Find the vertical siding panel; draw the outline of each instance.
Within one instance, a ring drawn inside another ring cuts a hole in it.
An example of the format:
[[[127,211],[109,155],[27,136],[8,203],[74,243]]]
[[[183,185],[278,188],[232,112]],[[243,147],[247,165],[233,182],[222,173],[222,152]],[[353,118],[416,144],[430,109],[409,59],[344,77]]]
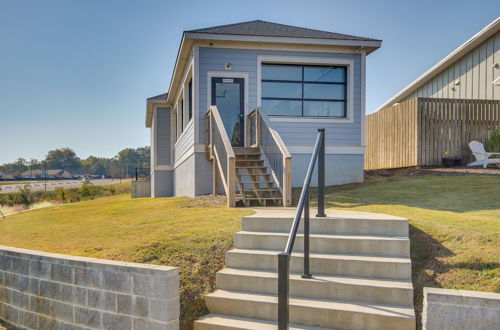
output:
[[[472,54],[472,94],[471,98],[474,99],[478,99],[479,97],[479,89],[478,91],[479,85],[479,52],[475,50]]]
[[[494,63],[499,63],[500,66],[500,33],[498,33],[491,39],[493,39],[494,49]],[[500,100],[500,86],[494,86],[494,95],[493,99],[498,100]],[[500,68],[495,68],[494,71],[494,79],[500,77]]]
[[[473,95],[472,89],[473,87],[473,55],[474,54],[470,53],[466,56],[466,93],[464,98],[468,99],[472,99]]]
[[[493,79],[495,67],[493,67],[494,61],[494,38],[490,38],[486,43],[486,61],[485,59],[486,68],[485,66],[486,74],[485,99],[493,99],[493,90],[494,86],[492,82],[493,82],[494,78]]]
[[[486,45],[484,42],[479,48],[479,56],[478,85],[478,98],[481,99],[485,99],[486,95],[485,90],[486,92],[486,69],[487,71],[486,64]]]

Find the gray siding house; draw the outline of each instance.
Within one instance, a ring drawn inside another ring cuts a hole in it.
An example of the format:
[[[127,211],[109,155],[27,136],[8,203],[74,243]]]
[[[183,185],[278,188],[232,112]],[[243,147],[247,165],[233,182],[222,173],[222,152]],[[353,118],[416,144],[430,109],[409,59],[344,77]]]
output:
[[[194,196],[219,192],[234,195],[236,199],[264,201],[282,198],[285,205],[290,203],[289,189],[302,185],[319,128],[326,128],[327,185],[363,181],[365,97],[365,57],[381,46],[380,40],[290,26],[257,20],[184,32],[168,92],[148,99],[146,109],[146,127],[151,128],[151,197],[168,196]],[[256,193],[251,196],[245,193],[252,190]]]
[[[375,111],[418,97],[453,99],[484,100],[500,100],[500,16],[423,74],[379,107]]]
[[[474,140],[485,144],[492,132],[500,129],[500,16],[485,27],[403,89],[366,117],[366,135],[365,170],[371,170],[417,166],[436,166],[442,164],[442,157],[451,154],[465,164],[475,161],[468,144]],[[432,47],[425,50],[432,53]]]

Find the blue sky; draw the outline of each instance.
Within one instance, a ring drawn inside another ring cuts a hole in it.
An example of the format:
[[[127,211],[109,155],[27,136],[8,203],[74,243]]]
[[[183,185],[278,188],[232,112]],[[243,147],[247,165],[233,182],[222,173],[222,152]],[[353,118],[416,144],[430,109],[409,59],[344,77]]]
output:
[[[42,159],[48,150],[66,146],[75,150],[80,157],[91,155],[110,157],[125,147],[137,147],[149,144],[149,130],[144,127],[145,98],[165,91],[168,87],[180,39],[184,30],[258,19],[299,26],[382,39],[382,48],[367,57],[367,112],[370,112],[493,20],[500,14],[499,0],[485,1],[315,1],[274,0],[230,1],[185,1],[43,0],[0,0],[0,163],[13,161],[18,157]]]

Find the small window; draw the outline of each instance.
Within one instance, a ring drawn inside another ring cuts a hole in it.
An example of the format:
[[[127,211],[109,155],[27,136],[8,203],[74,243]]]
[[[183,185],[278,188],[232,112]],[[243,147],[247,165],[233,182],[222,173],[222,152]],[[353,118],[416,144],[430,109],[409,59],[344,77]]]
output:
[[[262,64],[262,71],[261,91],[262,99],[262,108],[265,113],[272,116],[330,117],[346,117],[347,111],[347,68],[343,66],[322,66],[273,64]]]
[[[173,121],[172,119],[173,126],[172,124],[173,129],[173,133],[174,139],[176,142],[178,137],[177,130],[178,123],[177,120],[177,114],[174,110],[173,117]]]
[[[192,99],[193,101],[192,92],[192,79],[191,79],[188,85],[188,99],[189,105],[188,116],[188,120],[189,122],[192,118],[193,112],[193,104]]]

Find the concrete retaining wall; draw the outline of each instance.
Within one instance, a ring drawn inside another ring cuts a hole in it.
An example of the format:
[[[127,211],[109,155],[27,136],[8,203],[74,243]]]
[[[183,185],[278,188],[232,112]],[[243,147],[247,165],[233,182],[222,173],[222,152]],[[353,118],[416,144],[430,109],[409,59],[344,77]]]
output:
[[[131,189],[132,193],[132,198],[138,198],[151,197],[151,182],[149,181],[132,181],[132,185]]]
[[[497,329],[500,325],[500,294],[496,293],[460,290],[454,290],[434,288],[424,288],[424,298],[422,320],[423,330],[466,330],[464,329],[485,330]]]
[[[34,329],[178,329],[179,305],[179,277],[177,268],[142,264],[120,262],[55,254],[29,250],[0,246],[0,319],[16,327]]]

